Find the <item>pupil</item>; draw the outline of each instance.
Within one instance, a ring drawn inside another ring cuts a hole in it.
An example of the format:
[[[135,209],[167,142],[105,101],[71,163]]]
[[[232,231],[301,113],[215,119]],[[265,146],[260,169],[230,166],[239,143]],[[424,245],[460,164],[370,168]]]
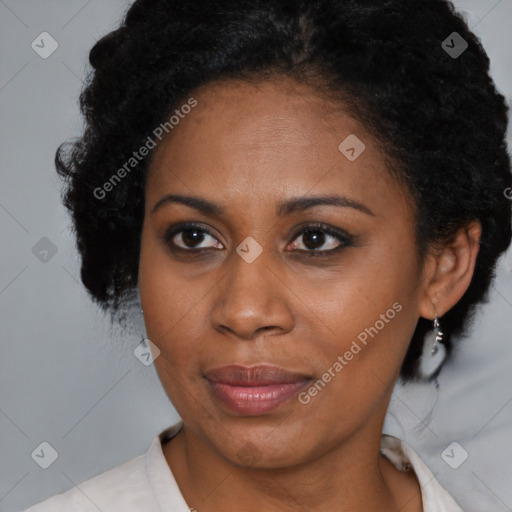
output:
[[[321,246],[325,243],[324,238],[325,238],[324,234],[320,231],[315,231],[312,230],[303,232],[304,241],[304,245],[309,249],[316,249]]]

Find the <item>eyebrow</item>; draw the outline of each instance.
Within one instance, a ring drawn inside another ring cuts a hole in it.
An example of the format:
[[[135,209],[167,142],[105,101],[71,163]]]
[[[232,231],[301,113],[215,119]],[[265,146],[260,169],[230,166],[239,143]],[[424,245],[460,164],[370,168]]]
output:
[[[356,201],[340,195],[333,195],[331,196],[315,196],[291,198],[279,204],[277,210],[277,215],[281,217],[296,212],[301,212],[314,207],[322,205],[353,208],[371,216],[376,216],[368,207]],[[155,204],[150,213],[152,214],[165,205],[175,203],[182,204],[206,214],[220,216],[225,213],[223,208],[214,202],[199,197],[193,196],[173,194],[169,194],[164,196]]]

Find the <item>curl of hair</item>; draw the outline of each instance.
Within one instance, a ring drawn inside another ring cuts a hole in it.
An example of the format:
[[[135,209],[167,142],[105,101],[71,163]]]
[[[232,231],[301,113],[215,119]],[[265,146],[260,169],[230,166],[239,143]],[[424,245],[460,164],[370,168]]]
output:
[[[479,220],[483,229],[472,283],[460,301],[441,319],[448,355],[453,351],[454,335],[463,335],[479,303],[485,301],[498,257],[508,247],[511,237],[511,203],[503,193],[511,184],[510,159],[506,147],[507,107],[489,75],[489,60],[479,41],[448,0],[218,0],[179,2],[172,0],[138,0],[130,7],[121,26],[98,41],[89,53],[92,69],[79,101],[86,124],[82,137],[61,145],[56,154],[56,168],[66,184],[62,200],[71,213],[81,262],[81,278],[92,299],[114,315],[136,289],[144,202],[145,179],[151,156],[147,156],[101,200],[93,194],[145,143],[154,130],[199,87],[217,80],[292,77],[336,98],[350,110],[378,140],[391,163],[390,170],[408,186],[416,211],[417,243],[421,256],[430,244],[447,239],[471,220]],[[421,352],[425,333],[431,329],[431,322],[420,318],[400,372],[404,381],[417,379],[417,360]],[[448,55],[440,44],[454,31],[467,41],[468,47],[456,60]]]

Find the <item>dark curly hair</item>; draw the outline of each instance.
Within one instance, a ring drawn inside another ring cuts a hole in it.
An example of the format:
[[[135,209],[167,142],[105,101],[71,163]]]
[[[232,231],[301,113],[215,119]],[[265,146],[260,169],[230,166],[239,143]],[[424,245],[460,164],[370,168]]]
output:
[[[506,147],[507,107],[489,75],[489,60],[479,40],[447,0],[200,0],[188,3],[169,0],[138,0],[128,9],[121,26],[98,41],[89,53],[92,69],[79,101],[87,125],[82,137],[60,145],[56,155],[57,172],[67,181],[62,200],[72,214],[79,253],[82,259],[81,278],[92,299],[114,318],[137,289],[140,240],[143,218],[145,180],[152,153],[137,162],[137,167],[106,194],[96,193],[172,113],[199,87],[217,80],[291,77],[337,99],[376,136],[391,163],[390,170],[408,186],[416,213],[416,238],[420,256],[433,242],[446,240],[471,220],[479,220],[483,229],[473,279],[461,300],[441,319],[448,356],[453,351],[453,335],[463,335],[479,303],[485,301],[499,255],[508,247],[511,237],[511,204],[503,192],[511,185],[510,159]],[[420,318],[400,371],[404,383],[418,378],[417,362],[430,321]],[[441,44],[456,32],[469,46],[460,56],[450,55]]]

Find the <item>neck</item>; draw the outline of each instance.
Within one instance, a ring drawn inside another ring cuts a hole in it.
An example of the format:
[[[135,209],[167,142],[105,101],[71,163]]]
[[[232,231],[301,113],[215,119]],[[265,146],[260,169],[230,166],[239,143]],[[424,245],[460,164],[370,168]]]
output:
[[[420,510],[417,481],[411,482],[411,475],[406,476],[409,483],[409,493],[416,492],[415,500],[406,509],[402,508],[405,504],[403,493],[405,482],[397,469],[379,454],[381,423],[374,428],[360,429],[337,445],[329,448],[326,452],[293,467],[275,468],[245,468],[234,464],[224,458],[185,425],[178,435],[164,447],[164,454],[187,504],[201,512],[212,512],[222,510],[233,510],[277,512],[304,510],[312,511],[317,510],[338,512],[373,511],[387,512]]]

